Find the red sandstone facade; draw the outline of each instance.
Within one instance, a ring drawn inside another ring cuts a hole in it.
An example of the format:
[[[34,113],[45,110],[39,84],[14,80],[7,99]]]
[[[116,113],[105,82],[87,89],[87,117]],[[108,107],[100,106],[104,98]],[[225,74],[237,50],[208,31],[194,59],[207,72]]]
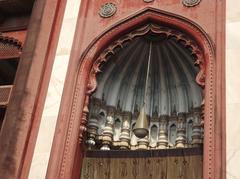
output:
[[[95,2],[86,0],[82,0],[80,11],[65,84],[64,91],[47,173],[47,178],[79,178],[81,165],[84,153],[84,133],[86,129],[88,110],[89,98],[97,86],[96,75],[102,60],[99,56],[111,43],[141,24],[145,24],[151,21],[173,27],[182,31],[192,37],[203,50],[203,59],[199,64],[203,72],[202,80],[204,84],[205,99],[204,122],[204,164],[203,173],[204,179],[226,179],[225,168],[226,155],[225,138],[225,42],[225,1],[207,1],[203,0],[197,5],[193,7],[185,7],[180,0],[162,1],[158,0],[148,3],[141,1],[111,1],[117,5],[117,12],[110,18],[103,18],[99,16],[99,8],[108,1],[102,0]],[[1,133],[1,147],[0,178],[27,178],[42,112],[52,66],[65,5],[66,1],[58,0],[51,2],[38,0],[33,12],[24,49],[22,54],[17,77],[11,100],[7,111],[5,124]],[[8,167],[4,164],[10,155],[11,161]],[[6,137],[9,130],[15,131],[10,137]],[[14,36],[22,41],[24,35]],[[28,73],[20,76],[27,69]],[[27,91],[28,95],[21,95]],[[50,4],[55,6],[50,8]],[[16,119],[13,124],[12,119]],[[31,59],[31,63],[27,62]]]
[[[0,149],[1,153],[0,166],[0,178],[27,178],[32,158],[42,112],[51,72],[56,50],[62,19],[63,18],[66,1],[58,0],[40,0],[35,2],[29,22],[28,27],[20,20],[20,26],[17,18],[15,21],[17,27],[12,28],[12,27],[3,28],[6,35],[20,40],[24,45],[20,59],[12,93],[7,109],[0,136]],[[27,34],[25,41],[22,41],[24,35],[19,36],[15,29],[19,27],[24,30],[21,34]],[[13,1],[10,4],[19,2]],[[21,27],[23,23],[25,27]]]

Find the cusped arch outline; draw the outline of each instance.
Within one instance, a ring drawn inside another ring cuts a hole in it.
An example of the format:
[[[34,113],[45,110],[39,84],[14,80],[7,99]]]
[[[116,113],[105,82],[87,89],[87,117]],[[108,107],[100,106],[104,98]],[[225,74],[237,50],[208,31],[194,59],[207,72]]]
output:
[[[160,23],[165,26],[171,27],[178,29],[191,37],[202,50],[203,53],[202,60],[198,60],[197,62],[201,69],[205,69],[200,76],[205,78],[203,79],[199,79],[199,83],[203,83],[205,89],[204,92],[205,105],[204,114],[204,129],[205,133],[204,138],[204,179],[210,178],[214,178],[214,135],[214,122],[215,116],[214,112],[215,90],[215,52],[213,44],[207,34],[199,25],[184,17],[157,9],[151,8],[146,8],[141,11],[117,23],[104,32],[93,41],[87,48],[82,55],[79,61],[79,65],[74,89],[73,100],[67,133],[60,171],[60,178],[64,178],[65,174],[65,164],[68,159],[69,146],[68,145],[70,137],[72,133],[72,126],[76,118],[80,119],[79,143],[82,143],[86,129],[87,117],[89,110],[88,108],[90,96],[97,86],[96,75],[99,71],[99,66],[104,60],[100,55],[107,47],[109,52],[112,50],[108,48],[113,41],[117,40],[124,34],[130,32],[137,27],[152,22]],[[84,101],[83,109],[81,114],[77,114],[75,111],[78,105],[79,99]],[[84,98],[80,94],[81,85],[86,85]],[[83,75],[84,71],[87,75]],[[82,80],[84,77],[84,84]]]

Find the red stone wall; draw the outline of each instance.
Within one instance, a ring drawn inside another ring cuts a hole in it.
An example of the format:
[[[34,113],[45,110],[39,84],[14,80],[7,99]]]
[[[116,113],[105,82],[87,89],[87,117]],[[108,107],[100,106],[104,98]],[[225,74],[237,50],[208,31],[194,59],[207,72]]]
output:
[[[79,32],[82,34],[81,39],[81,51],[79,51],[79,55],[88,46],[91,41],[103,32],[109,28],[116,23],[132,15],[133,15],[147,7],[151,7],[173,13],[187,18],[193,21],[202,27],[209,35],[214,43],[216,40],[216,34],[222,30],[217,28],[217,23],[216,19],[219,15],[218,8],[220,8],[222,3],[223,6],[225,1],[210,1],[202,0],[198,6],[192,7],[187,7],[182,4],[181,0],[170,0],[166,1],[162,0],[156,0],[151,3],[146,3],[142,0],[134,1],[133,0],[127,1],[111,0],[112,3],[116,4],[117,8],[117,12],[113,16],[109,18],[103,18],[99,16],[99,10],[101,6],[105,3],[110,2],[106,0],[90,1],[83,0],[80,12],[79,23],[79,27],[84,25],[84,29],[79,29]],[[80,38],[75,41],[79,42]]]
[[[205,58],[211,58],[211,61],[206,61],[206,66],[213,66],[206,73],[206,78],[208,82],[206,89],[205,126],[206,135],[204,141],[204,179],[225,179],[225,69],[225,8],[225,0],[220,0],[210,1],[202,0],[199,5],[192,7],[185,7],[180,0],[170,0],[166,1],[160,0],[156,0],[148,4],[142,0],[136,1],[126,1],[112,0],[111,2],[117,5],[117,11],[112,17],[106,18],[99,17],[99,9],[103,4],[109,2],[106,0],[93,1],[83,0],[82,1],[71,57],[59,116],[49,165],[47,178],[53,178],[57,176],[60,178],[73,178],[78,177],[82,161],[81,156],[84,149],[79,143],[79,136],[82,143],[82,133],[86,124],[86,118],[88,111],[87,107],[88,101],[87,97],[96,84],[89,74],[89,69],[97,56],[98,52],[102,50],[112,41],[125,32],[118,29],[124,22],[127,18],[132,24],[125,22],[124,26],[130,28],[134,23],[133,16],[147,8],[151,8],[172,13],[177,19],[180,15],[182,20],[186,19],[189,23],[205,32],[204,35],[210,42],[205,42],[199,37],[197,33],[189,33],[205,48],[214,50],[213,54],[209,54],[205,51]],[[191,27],[186,27],[182,24],[180,28],[191,31]],[[174,24],[174,18],[169,18],[168,23]],[[111,28],[117,24],[116,28]]]
[[[8,105],[4,121],[0,135],[0,151],[1,155],[0,160],[0,179],[12,179],[19,178],[24,179],[28,178],[29,169],[31,164],[33,154],[42,112],[50,78],[52,68],[55,57],[56,50],[66,3],[66,0],[36,0],[32,13],[28,28],[28,32],[24,31],[6,32],[3,34],[8,36],[13,37],[23,42],[24,44],[19,63],[11,98]]]

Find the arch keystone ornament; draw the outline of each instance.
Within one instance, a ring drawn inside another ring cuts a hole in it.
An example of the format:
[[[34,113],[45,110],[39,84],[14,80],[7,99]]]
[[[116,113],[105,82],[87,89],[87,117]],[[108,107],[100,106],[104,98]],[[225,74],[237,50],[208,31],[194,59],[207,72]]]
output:
[[[104,18],[108,18],[112,16],[116,13],[117,9],[116,5],[113,3],[106,3],[102,5],[99,11],[99,15]]]
[[[192,7],[197,5],[202,1],[200,0],[182,0],[183,5],[187,6],[188,7]]]

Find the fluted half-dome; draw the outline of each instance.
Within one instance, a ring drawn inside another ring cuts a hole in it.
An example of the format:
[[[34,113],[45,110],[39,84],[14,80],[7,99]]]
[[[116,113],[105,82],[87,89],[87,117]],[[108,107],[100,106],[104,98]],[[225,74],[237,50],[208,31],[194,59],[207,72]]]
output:
[[[97,76],[98,87],[94,95],[95,98],[104,99],[106,105],[119,107],[123,111],[134,112],[135,109],[139,110],[143,103],[144,99],[145,81],[146,81],[149,51],[150,42],[152,45],[152,49],[148,86],[146,101],[146,113],[150,115],[157,111],[159,115],[169,115],[173,112],[188,112],[191,108],[200,106],[202,101],[202,88],[194,81],[199,70],[194,64],[195,59],[192,55],[191,50],[184,45],[174,37],[169,37],[159,34],[147,34],[147,35],[136,37],[131,41],[127,43],[124,43],[123,48],[115,50],[115,54],[108,57],[107,63],[102,66],[101,70],[104,71]]]

